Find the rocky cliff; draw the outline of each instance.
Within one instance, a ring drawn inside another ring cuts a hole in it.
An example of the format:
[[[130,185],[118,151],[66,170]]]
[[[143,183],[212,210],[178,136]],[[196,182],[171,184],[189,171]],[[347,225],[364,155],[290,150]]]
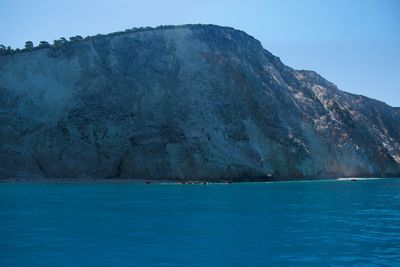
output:
[[[183,26],[117,34],[68,43],[58,47],[51,47],[0,56],[0,177],[75,177],[163,179],[230,180],[234,181],[284,179],[321,178],[344,176],[380,177],[385,176],[400,176],[400,115],[398,110],[376,100],[343,92],[315,72],[295,70],[283,64],[279,59],[263,48],[260,42],[243,32],[229,28],[210,25],[189,25]]]

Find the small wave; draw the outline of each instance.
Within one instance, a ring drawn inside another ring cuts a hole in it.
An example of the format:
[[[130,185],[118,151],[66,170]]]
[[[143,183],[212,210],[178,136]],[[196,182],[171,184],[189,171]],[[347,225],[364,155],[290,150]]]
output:
[[[357,180],[355,181],[362,180],[377,180],[386,179],[384,178],[359,178],[353,177],[349,177],[347,178],[339,178],[336,180],[341,181],[353,181]]]

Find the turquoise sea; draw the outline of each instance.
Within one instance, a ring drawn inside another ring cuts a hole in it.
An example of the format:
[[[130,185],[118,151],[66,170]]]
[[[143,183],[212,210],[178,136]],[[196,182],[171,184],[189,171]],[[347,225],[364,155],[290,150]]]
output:
[[[115,183],[69,183],[64,184],[48,183],[0,183],[0,266],[234,266],[400,266],[400,179],[382,179],[380,180],[291,182],[194,185]]]

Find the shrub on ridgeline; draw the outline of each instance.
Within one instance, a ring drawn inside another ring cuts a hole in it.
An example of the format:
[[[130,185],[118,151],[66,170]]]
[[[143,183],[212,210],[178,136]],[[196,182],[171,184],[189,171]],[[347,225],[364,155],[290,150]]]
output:
[[[32,50],[33,48],[33,42],[31,41],[26,41],[25,44],[25,49],[28,50]]]
[[[61,39],[54,40],[53,45],[55,47],[59,47],[63,45],[68,42],[64,37],[59,38]]]
[[[4,55],[11,54],[15,51],[17,50],[13,50],[10,46],[5,47],[4,45],[0,45],[0,55]]]
[[[5,46],[1,44],[0,45],[0,55],[6,54],[6,50],[7,51]]]
[[[46,41],[40,41],[39,46],[40,48],[44,48],[52,46]]]
[[[69,38],[70,42],[75,42],[83,40],[83,37],[79,35],[72,37]]]
[[[62,45],[62,42],[61,41],[57,39],[58,40],[54,40],[53,42],[53,46],[55,47],[58,47]]]

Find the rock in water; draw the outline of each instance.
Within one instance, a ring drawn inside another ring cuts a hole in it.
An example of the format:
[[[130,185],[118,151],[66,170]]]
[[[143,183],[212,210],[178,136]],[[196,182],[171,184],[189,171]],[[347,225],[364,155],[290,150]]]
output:
[[[283,64],[279,59],[263,48],[260,42],[243,32],[229,28],[210,25],[185,25],[87,38],[55,47],[49,47],[0,56],[0,177],[75,177],[251,181],[279,179],[323,178],[343,176],[366,177],[400,176],[400,111],[376,100],[342,91],[313,71],[295,70]]]

